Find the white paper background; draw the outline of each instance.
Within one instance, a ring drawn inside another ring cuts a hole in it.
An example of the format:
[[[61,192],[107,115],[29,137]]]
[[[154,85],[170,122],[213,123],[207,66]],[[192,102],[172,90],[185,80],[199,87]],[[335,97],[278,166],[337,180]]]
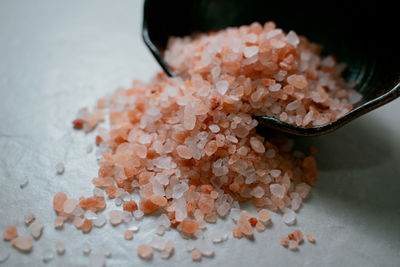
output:
[[[296,142],[306,147],[312,143],[320,150],[318,161],[320,173],[318,185],[312,192],[312,196],[299,212],[297,225],[289,227],[281,223],[279,214],[273,216],[273,225],[263,233],[256,233],[254,240],[229,238],[228,242],[214,246],[217,254],[212,258],[203,258],[202,263],[192,263],[190,256],[184,249],[186,242],[173,231],[167,233],[166,238],[175,240],[176,251],[173,257],[165,262],[158,253],[150,263],[139,260],[135,252],[139,244],[150,240],[156,231],[151,217],[144,220],[141,229],[132,241],[125,241],[123,237],[124,225],[95,229],[88,235],[84,235],[68,223],[61,232],[53,229],[52,199],[55,193],[65,190],[71,198],[90,195],[92,189],[91,180],[96,175],[97,169],[94,153],[87,154],[85,150],[88,144],[93,143],[95,135],[72,131],[71,122],[79,108],[94,105],[97,99],[121,86],[127,87],[135,77],[146,81],[160,68],[145,47],[140,36],[142,1],[102,1],[0,0],[0,7],[0,217],[0,232],[10,224],[17,225],[20,234],[28,233],[23,223],[23,214],[31,210],[46,226],[43,235],[29,255],[19,253],[6,242],[0,241],[0,250],[11,254],[4,266],[42,266],[43,250],[55,247],[56,241],[63,241],[67,248],[66,254],[53,260],[46,266],[85,266],[89,258],[82,255],[82,246],[86,241],[92,245],[92,253],[103,253],[109,249],[114,256],[106,261],[107,266],[161,265],[166,266],[290,266],[400,266],[400,204],[399,200],[400,178],[400,102],[396,101],[355,121],[332,134],[315,138],[299,138]],[[279,245],[280,238],[297,228],[315,234],[318,244],[303,243],[298,252],[290,252]],[[217,227],[209,227],[207,233],[224,229],[229,232],[233,224],[228,220],[217,223]],[[55,164],[61,161],[66,163],[66,170],[63,176],[55,175]],[[23,190],[18,187],[26,178],[30,184]]]

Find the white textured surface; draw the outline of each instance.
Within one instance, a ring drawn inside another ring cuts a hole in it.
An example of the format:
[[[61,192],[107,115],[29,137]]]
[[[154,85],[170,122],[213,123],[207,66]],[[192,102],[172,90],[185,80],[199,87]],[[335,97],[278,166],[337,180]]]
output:
[[[96,228],[88,235],[84,235],[68,223],[61,232],[53,229],[52,199],[55,193],[65,190],[72,198],[92,193],[91,179],[96,175],[97,169],[94,152],[87,154],[86,147],[95,140],[93,134],[72,131],[71,122],[79,108],[93,105],[97,99],[121,86],[128,86],[134,78],[148,80],[159,68],[145,47],[140,36],[142,2],[138,1],[99,1],[1,0],[0,5],[0,203],[0,232],[13,223],[22,235],[29,232],[24,223],[24,214],[31,210],[45,225],[44,233],[30,254],[20,254],[6,242],[0,241],[0,251],[12,254],[3,266],[43,266],[42,257],[47,248],[55,249],[56,241],[63,241],[67,249],[63,256],[57,256],[46,266],[83,266],[88,264],[90,258],[82,254],[83,243],[89,243],[94,254],[112,251],[112,258],[106,260],[106,266],[137,265],[192,266],[204,265],[211,266],[288,266],[292,264],[299,266],[400,266],[400,203],[399,199],[400,177],[400,119],[400,104],[398,100],[365,116],[332,134],[316,138],[299,138],[296,143],[306,146],[313,143],[320,151],[318,158],[320,173],[318,186],[312,190],[312,196],[299,211],[296,226],[285,226],[279,215],[273,214],[273,225],[263,233],[255,233],[255,240],[229,238],[227,242],[215,245],[216,256],[193,264],[184,242],[174,231],[167,232],[163,238],[175,240],[176,251],[171,259],[163,261],[157,252],[153,260],[144,264],[135,254],[139,243],[150,241],[156,230],[155,218],[146,218],[132,241],[123,240],[124,226]],[[279,239],[296,228],[315,235],[317,244],[304,243],[298,252],[292,252],[279,246]],[[229,230],[232,224],[228,221],[206,231],[207,236],[224,226]],[[56,175],[55,164],[65,162],[64,175]],[[23,190],[19,187],[27,178],[30,182]]]

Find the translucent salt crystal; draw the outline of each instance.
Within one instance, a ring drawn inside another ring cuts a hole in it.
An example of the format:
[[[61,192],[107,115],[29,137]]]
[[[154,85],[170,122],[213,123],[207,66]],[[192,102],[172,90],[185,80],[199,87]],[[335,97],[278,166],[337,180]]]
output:
[[[138,222],[134,220],[135,221],[131,221],[127,223],[126,222],[127,229],[133,232],[135,232],[139,231],[140,227],[139,223]]]
[[[145,244],[140,244],[137,250],[138,256],[142,258],[143,259],[148,260],[152,258],[154,253],[152,247]]]
[[[286,37],[287,40],[292,46],[297,47],[298,43],[299,45],[300,40],[296,33],[293,31],[289,31],[289,32]]]
[[[181,198],[185,192],[189,189],[189,186],[185,183],[181,183],[176,185],[173,187],[173,192],[172,197],[176,199]]]
[[[208,67],[206,66],[210,65],[211,61],[212,61],[212,57],[207,49],[205,49],[202,55],[201,59],[201,63],[204,67]]]
[[[272,215],[271,214],[268,210],[265,209],[261,209],[258,213],[258,218],[260,222],[265,223],[266,223],[270,220]]]
[[[132,213],[127,211],[123,211],[122,218],[123,222],[126,223],[131,221],[132,219]]]
[[[25,224],[28,226],[29,225],[35,220],[35,215],[31,212],[29,212],[25,214],[24,217]]]
[[[275,178],[279,177],[281,174],[281,170],[275,169],[274,169],[270,171],[270,175]]]
[[[169,184],[169,180],[168,176],[162,173],[158,173],[155,175],[155,179],[162,185],[167,185]]]
[[[274,158],[276,154],[275,150],[273,149],[268,149],[265,154],[266,157],[269,158]]]
[[[213,246],[211,241],[207,239],[197,239],[195,243],[195,248],[200,251],[202,255],[210,257],[211,256],[215,253],[214,252]]]
[[[216,89],[219,94],[224,95],[225,95],[226,91],[228,90],[229,84],[226,80],[221,80],[216,83]]]
[[[303,199],[307,197],[311,189],[311,188],[308,184],[304,183],[299,183],[301,184],[296,185],[296,191]]]
[[[264,189],[262,187],[258,186],[254,188],[253,188],[250,193],[253,196],[257,198],[261,198],[265,193]]]
[[[284,212],[283,217],[282,219],[284,223],[288,225],[292,225],[294,224],[296,220],[296,216],[295,212],[291,209],[285,209]]]
[[[36,239],[37,239],[41,236],[44,226],[42,222],[38,220],[35,220],[30,226],[30,231],[32,236]]]
[[[95,220],[97,218],[97,214],[94,212],[90,210],[87,210],[84,215],[85,218],[89,220]]]
[[[139,210],[134,211],[133,214],[135,218],[136,219],[138,220],[142,219],[144,215],[143,211],[142,211],[138,209]]]
[[[267,32],[266,37],[268,39],[270,39],[274,38],[274,37],[279,35],[282,34],[282,30],[280,29],[277,29]]]
[[[226,216],[228,213],[231,207],[229,203],[225,202],[224,203],[218,206],[217,211],[218,215],[222,217]]]
[[[292,85],[297,88],[302,89],[306,88],[308,85],[308,83],[305,77],[302,75],[301,75],[294,74],[287,77],[287,80],[290,85]]]
[[[65,168],[63,163],[61,162],[56,164],[56,168],[57,174],[61,175],[62,174],[64,173]]]
[[[65,250],[65,246],[64,243],[60,242],[57,242],[56,245],[56,250],[58,255],[62,255],[64,254],[66,249]]]
[[[217,125],[214,124],[209,126],[210,131],[214,133],[218,133],[220,131],[220,127]]]
[[[166,240],[159,236],[154,236],[150,242],[149,245],[155,249],[155,250],[160,251],[164,250],[166,246],[167,242]]]
[[[239,220],[240,216],[241,210],[237,208],[232,208],[230,211],[230,215],[233,221],[235,221],[235,222]]]
[[[258,153],[263,153],[265,152],[265,148],[263,144],[260,140],[255,137],[251,137],[250,140],[250,144],[253,150]]]
[[[248,58],[249,58],[257,54],[259,50],[258,46],[244,46],[242,49],[242,51],[245,57]]]
[[[270,86],[269,89],[271,92],[276,92],[280,90],[282,86],[280,85],[282,84],[277,83],[275,84]]]
[[[296,101],[293,101],[287,104],[286,109],[288,111],[292,111],[297,109],[301,104],[302,103],[298,100],[294,100]]]
[[[184,159],[191,159],[193,157],[192,152],[187,146],[183,145],[178,145],[176,148],[176,150],[179,156]]]
[[[86,152],[89,153],[91,153],[93,150],[93,146],[94,145],[90,144],[86,147]]]
[[[154,165],[158,168],[163,169],[170,169],[171,165],[171,157],[158,157],[153,160]]]
[[[106,251],[104,254],[105,257],[107,258],[111,258],[112,256],[112,255],[111,251]]]
[[[116,198],[115,201],[114,200],[116,206],[121,206],[123,202],[122,199],[118,198]]]
[[[106,266],[104,256],[100,254],[91,254],[89,258],[89,262],[88,266],[91,267],[104,267]]]
[[[282,199],[285,195],[286,191],[285,187],[279,184],[271,184],[270,186],[270,190],[272,195]]]
[[[224,241],[223,236],[219,233],[212,233],[210,237],[212,242],[215,243],[219,243],[223,241]]]
[[[10,253],[4,251],[0,251],[0,263],[3,263],[7,261],[10,255]]]
[[[80,229],[84,222],[84,221],[81,217],[75,216],[73,220],[73,222],[74,226],[78,229]],[[60,227],[64,226],[63,225],[63,221],[61,225]],[[57,228],[56,224],[55,227]]]
[[[100,197],[104,197],[104,190],[100,189],[102,188],[95,187],[93,190],[93,195],[96,196]]]
[[[196,124],[196,117],[194,113],[194,109],[192,108],[190,104],[187,104],[184,109],[184,122],[183,124],[185,129],[188,130],[193,130]]]
[[[19,185],[21,189],[23,189],[28,186],[29,182],[29,180],[25,179],[27,180],[25,180]]]
[[[302,199],[298,193],[293,193],[291,195],[292,199],[291,200],[291,208],[295,211],[296,211],[300,208],[302,203]],[[294,196],[294,194],[298,195],[296,196]]]
[[[164,259],[168,259],[172,254],[174,250],[174,244],[172,240],[169,240],[166,245],[165,249],[161,252],[161,257]]]
[[[77,206],[78,204],[78,200],[74,199],[67,199],[64,203],[63,207],[63,211],[68,214],[71,214]]]
[[[92,223],[94,226],[99,228],[105,225],[106,221],[106,217],[102,214],[98,214],[96,219],[93,220]]]
[[[161,235],[159,236],[163,236],[166,230],[165,226],[161,225],[159,226],[158,226],[156,230],[156,234]]]
[[[72,215],[77,216],[83,216],[85,211],[85,210],[80,207],[81,206],[76,206],[73,212],[72,211]]]
[[[85,255],[89,255],[91,252],[91,247],[88,243],[84,243],[82,249],[83,254]]]
[[[117,225],[121,223],[123,218],[122,215],[123,214],[122,211],[118,210],[113,210],[109,212],[110,223],[114,226]]]
[[[162,214],[158,217],[156,223],[158,224],[156,225],[167,227],[165,228],[169,228],[171,224],[169,217],[165,214],[164,213]]]
[[[49,249],[46,249],[43,254],[43,255],[42,259],[44,263],[47,263],[54,259],[54,254],[53,250]]]
[[[348,94],[349,100],[351,104],[354,104],[358,102],[362,99],[363,96],[359,93],[355,91],[353,91]]]

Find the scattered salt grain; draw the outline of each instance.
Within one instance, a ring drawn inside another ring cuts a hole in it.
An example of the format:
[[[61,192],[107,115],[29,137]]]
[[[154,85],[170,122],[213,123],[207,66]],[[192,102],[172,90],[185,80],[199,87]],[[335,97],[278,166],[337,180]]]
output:
[[[3,233],[3,239],[6,241],[10,241],[18,236],[18,234],[17,227],[15,226],[8,226],[6,230]]]
[[[44,226],[42,222],[38,220],[35,220],[30,226],[30,232],[33,238],[34,237],[35,239],[39,239],[42,233]]]
[[[194,261],[200,261],[201,259],[202,254],[199,250],[195,249],[197,250],[193,250],[191,253],[192,259]]]
[[[62,255],[64,254],[66,249],[64,243],[63,243],[59,241],[59,242],[56,243],[56,250],[58,255]]]
[[[306,234],[306,239],[311,243],[315,243],[315,239],[314,235],[310,234]]]
[[[158,251],[162,251],[166,248],[167,242],[166,240],[159,236],[154,236],[150,242],[149,245],[153,248]]]
[[[61,162],[59,163],[57,163],[56,166],[56,170],[58,175],[60,175],[64,173],[65,167],[63,163]]]
[[[135,210],[133,213],[134,216],[136,220],[138,220],[142,219],[144,215],[143,211],[142,211],[138,209],[139,210]]]
[[[17,237],[11,241],[12,246],[22,252],[29,252],[32,250],[33,246],[33,240],[31,236],[21,236]]]
[[[25,214],[24,217],[25,224],[28,226],[35,220],[35,215],[31,212],[29,212]]]
[[[151,246],[144,244],[142,244],[138,246],[137,252],[139,257],[146,260],[150,260],[153,256],[153,248]]]
[[[96,218],[96,219],[93,220],[92,223],[94,226],[99,228],[105,225],[106,223],[106,217],[102,214],[98,214]]]
[[[285,209],[284,212],[283,217],[282,219],[285,224],[289,225],[293,225],[296,221],[296,216],[295,212],[291,209]]]
[[[113,210],[109,212],[110,223],[114,226],[118,225],[118,224],[122,223],[123,215],[122,211],[118,210]]]
[[[19,186],[22,190],[23,189],[28,186],[29,182],[29,179],[28,181],[27,179],[23,181]]]
[[[287,40],[292,46],[297,47],[298,43],[299,45],[300,40],[296,33],[293,31],[289,31],[289,32],[286,37]]]
[[[67,214],[71,214],[77,206],[78,204],[78,200],[74,199],[67,199],[64,203],[63,207],[63,211]]]
[[[134,233],[132,231],[128,230],[127,229],[124,233],[124,238],[127,240],[132,240],[134,236]]]
[[[45,263],[47,263],[53,260],[54,258],[54,254],[53,250],[49,249],[47,249],[43,252],[42,261]]]
[[[298,250],[298,245],[297,241],[293,240],[289,240],[288,245],[289,250],[294,251]]]
[[[88,255],[91,253],[91,247],[88,243],[84,243],[82,249],[83,254],[87,256]]]

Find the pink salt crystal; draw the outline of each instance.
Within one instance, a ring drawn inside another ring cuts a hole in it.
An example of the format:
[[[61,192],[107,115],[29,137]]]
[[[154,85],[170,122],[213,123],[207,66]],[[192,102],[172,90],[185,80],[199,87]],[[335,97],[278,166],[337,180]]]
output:
[[[118,210],[113,210],[109,212],[110,223],[114,226],[115,226],[121,223],[123,218],[123,216],[121,215],[123,215],[122,211]]]
[[[142,245],[139,245],[137,250],[138,256],[142,258],[142,259],[149,260],[153,257],[153,248],[145,244],[140,244]]]
[[[301,184],[296,185],[296,191],[304,200],[307,197],[311,189],[311,188],[308,184],[304,183],[299,183]]]
[[[253,229],[247,218],[242,216],[238,221],[238,227],[241,232],[245,235],[247,236],[251,236],[253,233]]]
[[[272,215],[271,214],[268,210],[265,209],[261,209],[258,213],[258,218],[260,222],[265,223],[266,223],[270,220]]]
[[[217,148],[218,147],[223,147],[225,144],[225,136],[222,134],[217,134],[215,138]]]
[[[265,229],[265,225],[261,222],[257,222],[257,225],[256,223],[255,227],[258,232],[263,232]]]
[[[250,140],[250,144],[253,150],[256,152],[261,154],[265,152],[265,148],[263,144],[260,140],[255,137],[251,137]]]
[[[306,234],[306,239],[311,243],[315,243],[315,239],[314,235],[310,234]]]
[[[65,167],[63,163],[61,162],[56,164],[56,168],[57,174],[58,174],[60,175],[64,173]]]
[[[209,156],[213,155],[216,151],[217,151],[218,147],[216,143],[216,141],[212,140],[214,141],[210,141],[205,147],[205,153]]]
[[[199,261],[201,260],[201,256],[202,256],[201,252],[196,249],[191,252],[192,260],[195,261]]]
[[[286,110],[289,111],[293,111],[297,109],[299,106],[300,108],[301,102],[298,100],[294,100],[296,101],[293,101],[287,104],[286,106]]]
[[[222,95],[225,95],[226,91],[228,90],[229,84],[226,80],[220,80],[222,81],[218,81],[215,86],[216,86],[216,90]]]
[[[63,207],[63,211],[67,214],[71,214],[77,206],[78,204],[78,200],[74,199],[67,199],[64,203]]]
[[[33,240],[31,236],[21,236],[17,237],[11,241],[12,246],[13,246],[17,249],[22,252],[29,252],[32,250],[33,246]]]
[[[57,242],[56,243],[56,250],[58,254],[59,255],[63,255],[65,252],[65,247],[64,243],[63,243],[59,241]]]
[[[292,46],[297,47],[298,43],[299,45],[300,40],[296,33],[293,31],[289,31],[289,32],[286,37],[287,40]]]
[[[129,230],[126,230],[124,233],[124,238],[127,240],[132,240],[134,236],[133,232]]]
[[[259,49],[258,46],[244,46],[242,49],[242,51],[245,57],[248,58],[252,57],[257,54]]]
[[[56,229],[60,229],[62,228],[64,223],[65,217],[61,216],[57,216],[54,221],[54,226]]]
[[[286,191],[285,187],[279,184],[271,184],[270,186],[270,190],[272,195],[282,199],[285,195]]]
[[[80,229],[82,225],[84,222],[85,221],[81,218],[77,216],[75,216],[73,220],[73,222],[74,226],[78,229]]]
[[[25,224],[28,226],[35,220],[35,215],[31,212],[29,212],[24,215]]]
[[[298,242],[294,240],[289,240],[288,242],[288,246],[289,250],[294,251],[298,250]]]
[[[184,124],[183,124],[185,129],[188,130],[193,130],[195,126],[196,122],[196,116],[195,116],[193,108],[191,108],[189,104],[185,106],[184,113]]]
[[[3,233],[3,239],[7,241],[10,241],[18,236],[18,232],[16,226],[9,226]]]
[[[187,146],[183,145],[178,145],[180,146],[177,146],[176,150],[178,154],[181,158],[187,159],[191,159],[192,158],[192,154],[190,150]]]
[[[306,88],[308,85],[308,83],[305,77],[302,75],[301,75],[294,74],[287,77],[287,82],[297,88],[302,89]]]
[[[44,226],[42,222],[38,220],[35,220],[30,226],[30,232],[32,236],[36,239],[39,239],[42,233]]]

